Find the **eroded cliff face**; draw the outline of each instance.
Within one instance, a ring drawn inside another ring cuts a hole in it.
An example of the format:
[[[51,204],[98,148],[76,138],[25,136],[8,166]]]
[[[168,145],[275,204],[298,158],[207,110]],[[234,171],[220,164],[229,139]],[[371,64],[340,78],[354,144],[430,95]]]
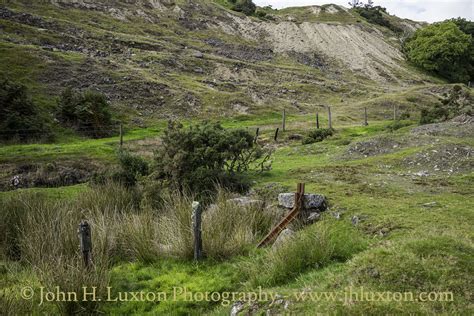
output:
[[[396,42],[387,40],[381,32],[375,28],[368,30],[358,25],[305,22],[299,24],[291,21],[275,22],[256,22],[251,19],[233,15],[229,15],[232,24],[219,22],[218,27],[223,31],[230,34],[238,35],[250,40],[258,39],[265,43],[277,53],[291,52],[323,54],[325,57],[337,60],[353,71],[362,73],[372,79],[384,81],[388,78],[396,80],[393,70],[403,71],[399,64],[404,58]]]

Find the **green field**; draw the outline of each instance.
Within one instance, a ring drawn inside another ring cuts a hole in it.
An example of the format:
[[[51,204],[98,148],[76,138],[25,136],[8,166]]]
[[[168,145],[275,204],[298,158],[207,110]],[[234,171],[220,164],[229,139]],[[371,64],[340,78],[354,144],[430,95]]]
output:
[[[280,312],[311,313],[315,311],[364,314],[393,313],[466,313],[472,306],[472,259],[474,254],[472,224],[474,214],[472,160],[459,157],[448,163],[461,168],[450,174],[426,164],[427,176],[417,174],[406,162],[421,153],[439,151],[446,146],[463,147],[474,146],[472,138],[454,138],[450,136],[412,136],[411,131],[417,123],[406,121],[407,126],[392,132],[387,129],[391,121],[370,122],[368,127],[353,125],[336,127],[336,134],[323,142],[309,145],[287,139],[289,135],[306,132],[312,122],[300,125],[311,117],[289,117],[286,130],[275,144],[273,140],[274,127],[278,125],[278,116],[256,120],[224,120],[223,125],[230,128],[259,126],[262,130],[259,142],[272,143],[276,146],[272,170],[261,175],[254,175],[255,187],[262,187],[270,183],[278,183],[293,190],[298,182],[305,182],[307,192],[324,194],[329,199],[330,209],[313,229],[329,224],[344,232],[357,235],[356,242],[352,237],[348,256],[341,258],[335,257],[321,264],[308,262],[302,266],[277,268],[254,263],[255,258],[270,256],[271,250],[251,250],[245,255],[222,261],[205,261],[198,264],[189,261],[154,258],[151,262],[115,262],[110,274],[110,286],[116,291],[162,291],[171,296],[174,287],[185,287],[194,292],[207,291],[222,293],[228,291],[246,292],[257,291],[260,284],[264,291],[278,294],[282,301],[274,302],[260,302],[257,308]],[[17,157],[41,161],[63,156],[105,160],[114,163],[117,138],[99,140],[73,140],[65,144],[4,146],[1,152],[2,162]],[[346,293],[348,286],[370,292],[413,292],[416,298],[419,292],[452,292],[455,298],[449,302],[394,302],[380,301],[350,302],[322,299],[316,302],[297,300],[294,295],[303,291]],[[215,302],[188,302],[184,300],[148,303],[129,302],[105,303],[99,308],[113,314],[135,313],[150,314],[174,311],[179,314],[227,314],[231,307]],[[34,281],[36,288],[40,285],[34,270],[4,261],[4,279],[3,292],[16,298],[12,304],[20,303],[17,292],[20,287]],[[48,199],[73,200],[92,189],[85,185],[52,189],[30,189],[1,193],[3,201],[30,191],[46,195]],[[130,131],[126,136],[125,146],[140,151],[140,146],[133,143],[157,137],[164,130],[162,125],[151,129]],[[368,143],[369,148],[378,150],[366,157],[350,153],[350,148],[375,139],[399,141],[400,146]],[[283,281],[265,281],[257,276],[261,273],[273,277],[284,272],[293,269]],[[55,311],[54,305],[49,303],[41,307],[43,311]],[[293,254],[304,259],[307,254],[301,250]],[[350,224],[355,215],[361,220],[356,225]],[[340,214],[340,220],[333,219],[335,212]],[[253,304],[246,304],[245,308],[256,308]]]

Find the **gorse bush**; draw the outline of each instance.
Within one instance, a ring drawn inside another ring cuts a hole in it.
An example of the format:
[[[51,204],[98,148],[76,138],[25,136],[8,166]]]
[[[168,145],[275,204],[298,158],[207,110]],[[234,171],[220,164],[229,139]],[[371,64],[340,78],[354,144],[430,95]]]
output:
[[[137,183],[138,179],[149,174],[149,167],[148,163],[144,159],[139,156],[131,154],[130,152],[121,150],[118,154],[118,157],[121,169],[120,171],[114,174],[114,179],[122,183],[127,186],[133,186]]]
[[[181,123],[170,122],[162,139],[163,143],[155,153],[154,178],[166,182],[172,189],[176,189],[182,192],[189,190],[199,195],[205,194],[213,191],[217,184],[229,190],[242,192],[249,188],[249,184],[245,176],[246,172],[257,169],[263,170],[269,167],[265,164],[268,160],[271,153],[254,144],[254,136],[244,130],[226,130],[220,124],[206,122],[185,128]]]
[[[97,184],[106,184],[109,180],[123,185],[130,188],[135,186],[139,180],[143,180],[145,176],[149,175],[150,170],[148,162],[138,155],[134,155],[128,151],[124,150],[118,150],[117,157],[119,163],[118,167],[95,173],[92,178],[92,183]]]
[[[22,141],[36,139],[51,139],[52,133],[46,117],[41,113],[40,109],[32,100],[28,93],[27,88],[23,85],[14,83],[8,80],[0,80],[0,140],[12,140],[16,139]]]
[[[332,129],[317,129],[309,132],[309,134],[303,139],[302,143],[305,144],[311,144],[316,142],[320,142],[334,134],[334,130]]]
[[[111,129],[112,123],[112,116],[110,111],[110,107],[105,96],[103,94],[94,91],[78,92],[68,87],[61,95],[57,104],[58,110],[56,115],[58,120],[65,125],[73,128],[82,134],[92,137],[103,137],[112,135],[113,133]]]
[[[288,240],[274,248],[268,249],[256,257],[242,263],[239,268],[251,286],[272,286],[287,282],[302,273],[308,270],[323,267],[333,261],[343,262],[349,259],[356,253],[362,250],[366,247],[366,243],[362,237],[349,224],[341,222],[328,220],[320,222],[305,229],[297,233]]]

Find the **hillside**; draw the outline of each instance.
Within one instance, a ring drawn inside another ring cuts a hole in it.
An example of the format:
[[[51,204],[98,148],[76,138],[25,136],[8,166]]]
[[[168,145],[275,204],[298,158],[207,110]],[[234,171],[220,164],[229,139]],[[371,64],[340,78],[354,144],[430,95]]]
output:
[[[0,41],[2,73],[31,85],[37,99],[46,106],[52,106],[51,95],[57,95],[67,86],[96,89],[106,94],[117,110],[118,116],[135,125],[145,124],[155,119],[172,117],[267,113],[284,107],[297,113],[311,113],[317,106],[335,105],[350,112],[355,105],[363,100],[406,90],[414,85],[428,83],[434,80],[411,69],[403,59],[398,36],[388,29],[370,24],[355,13],[335,5],[279,10],[272,14],[273,20],[250,18],[209,1],[64,1],[45,2],[9,1],[1,10],[1,34]],[[397,20],[409,32],[418,26],[415,22]]]

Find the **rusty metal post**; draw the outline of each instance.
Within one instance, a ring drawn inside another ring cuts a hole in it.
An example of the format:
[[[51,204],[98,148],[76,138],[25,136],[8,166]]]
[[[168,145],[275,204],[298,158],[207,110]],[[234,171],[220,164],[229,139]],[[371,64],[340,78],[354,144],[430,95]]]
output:
[[[87,269],[91,264],[92,262],[92,247],[91,228],[88,222],[84,220],[79,224],[78,236],[79,235],[80,244],[80,248],[82,255],[84,264]]]
[[[278,127],[275,132],[274,139],[274,141],[277,141],[278,137],[279,129]]]
[[[194,247],[194,260],[198,260],[202,259],[202,232],[201,228],[202,222],[202,208],[200,203],[195,201],[192,204],[192,223],[193,227]]]

